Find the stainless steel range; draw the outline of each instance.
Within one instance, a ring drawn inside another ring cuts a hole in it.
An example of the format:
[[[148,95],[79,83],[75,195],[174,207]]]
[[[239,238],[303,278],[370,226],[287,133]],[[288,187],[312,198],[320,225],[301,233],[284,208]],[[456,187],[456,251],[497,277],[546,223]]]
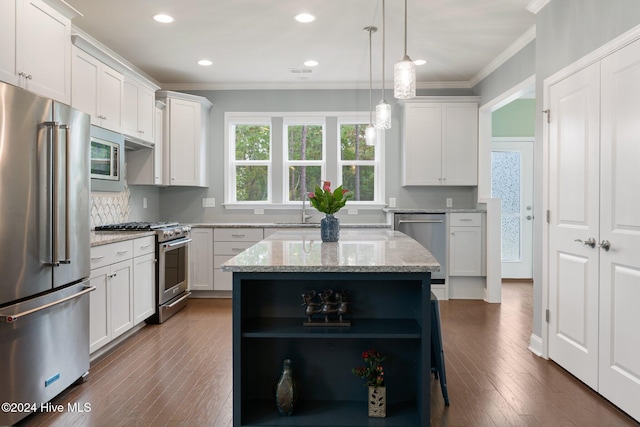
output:
[[[186,306],[188,297],[192,293],[188,292],[188,276],[189,244],[192,240],[190,236],[191,227],[181,225],[175,222],[128,222],[130,223],[113,224],[95,227],[95,231],[108,231],[112,232],[123,231],[154,231],[156,235],[156,305],[157,303],[156,314],[147,319],[147,323],[162,323]]]

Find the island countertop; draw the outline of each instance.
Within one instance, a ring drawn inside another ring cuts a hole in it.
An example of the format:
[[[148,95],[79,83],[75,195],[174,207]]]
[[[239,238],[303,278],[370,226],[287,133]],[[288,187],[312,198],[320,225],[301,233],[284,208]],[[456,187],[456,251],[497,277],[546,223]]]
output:
[[[400,232],[380,229],[373,230],[345,229],[340,230],[340,238],[338,242],[321,242],[320,229],[288,230],[279,231],[250,247],[220,266],[223,271],[260,273],[277,272],[302,272],[319,273],[323,272],[360,273],[382,273],[386,272],[417,273],[439,271],[440,265],[433,255],[415,240]]]

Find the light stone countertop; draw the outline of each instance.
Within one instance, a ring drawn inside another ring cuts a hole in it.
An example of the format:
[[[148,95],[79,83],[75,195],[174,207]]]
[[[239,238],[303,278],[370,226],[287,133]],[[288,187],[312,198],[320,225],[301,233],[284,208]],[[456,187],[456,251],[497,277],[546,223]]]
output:
[[[298,272],[321,273],[325,272],[364,273],[417,273],[439,271],[440,265],[433,255],[415,240],[400,232],[388,230],[373,230],[341,229],[339,242],[327,243],[321,241],[319,229],[311,230],[287,230],[279,231],[267,238],[255,244],[222,265],[222,271],[241,272]]]
[[[399,214],[412,213],[474,213],[486,213],[486,206],[479,206],[475,208],[383,208],[384,212]]]
[[[129,232],[119,231],[114,232],[112,231],[99,231],[97,232],[92,230],[90,233],[90,246],[92,247],[99,246],[122,241],[130,240],[142,237],[151,236],[156,234],[152,231],[133,231]]]
[[[320,223],[191,223],[190,226],[196,228],[277,228],[281,229],[294,228],[305,228],[312,229],[320,227]],[[385,223],[372,223],[364,224],[348,223],[340,222],[340,228],[343,229],[348,228],[352,229],[363,228],[372,228],[389,229],[391,226]]]

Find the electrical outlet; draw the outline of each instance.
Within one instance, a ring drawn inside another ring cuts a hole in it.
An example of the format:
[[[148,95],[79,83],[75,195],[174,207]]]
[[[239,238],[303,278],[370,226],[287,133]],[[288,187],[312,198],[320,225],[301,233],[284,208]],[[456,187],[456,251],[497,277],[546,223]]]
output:
[[[254,208],[254,214],[259,215],[263,215],[264,213],[264,209],[260,208],[256,208],[255,210]]]
[[[452,198],[447,198],[446,201],[446,207],[452,207]]]
[[[147,209],[148,205],[147,202],[147,198],[145,197],[143,197],[143,209]]]
[[[396,198],[394,197],[390,197],[389,200],[389,207],[391,208],[395,208],[396,206]]]
[[[215,207],[215,198],[203,198],[202,201],[202,206],[206,208],[207,207]]]

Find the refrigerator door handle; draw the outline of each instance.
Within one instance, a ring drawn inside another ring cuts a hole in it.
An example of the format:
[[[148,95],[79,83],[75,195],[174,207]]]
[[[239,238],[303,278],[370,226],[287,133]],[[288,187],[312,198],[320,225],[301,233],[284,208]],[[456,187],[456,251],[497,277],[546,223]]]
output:
[[[12,323],[16,321],[20,318],[37,312],[73,299],[77,298],[81,296],[96,290],[96,286],[88,286],[81,291],[77,293],[60,299],[37,307],[26,311],[10,315],[4,315],[0,313],[0,322]]]
[[[70,166],[69,162],[70,156],[70,127],[67,125],[60,125],[60,129],[64,130],[65,134],[65,255],[63,259],[57,261],[63,264],[71,264],[70,255],[70,198],[69,194],[70,190]]]
[[[69,195],[70,187],[70,167],[69,162],[70,154],[70,129],[68,125],[60,124],[57,122],[44,122],[45,126],[47,126],[51,136],[53,156],[52,161],[53,176],[51,188],[52,188],[52,234],[53,252],[51,265],[55,267],[60,266],[60,264],[70,264],[70,199]],[[64,244],[64,258],[60,258],[60,219],[59,215],[60,211],[60,181],[64,178],[64,225],[65,229]],[[60,139],[59,135],[61,130],[65,131],[64,150],[64,171],[61,173],[61,154]]]
[[[47,129],[47,143],[51,143],[49,152],[52,153],[49,164],[53,172],[48,174],[50,180],[49,185],[50,185],[51,199],[49,203],[51,210],[51,219],[52,253],[49,265],[56,267],[60,265],[59,260],[59,224],[58,213],[59,207],[58,196],[59,152],[59,143],[58,132],[59,126],[58,122],[44,122],[43,124]]]

